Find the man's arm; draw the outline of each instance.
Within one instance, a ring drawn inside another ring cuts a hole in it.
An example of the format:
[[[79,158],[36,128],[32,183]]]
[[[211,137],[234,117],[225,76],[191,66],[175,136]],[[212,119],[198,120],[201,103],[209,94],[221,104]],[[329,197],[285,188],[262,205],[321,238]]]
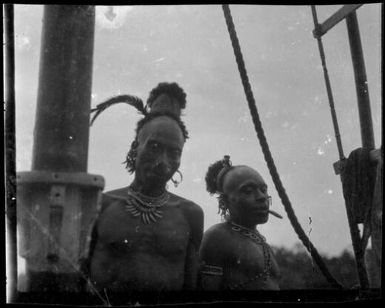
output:
[[[224,268],[226,255],[223,247],[226,243],[225,238],[221,236],[221,233],[211,229],[204,234],[202,243],[199,254],[199,275],[198,284],[200,289],[207,290],[223,290],[224,274]]]
[[[198,266],[198,253],[191,241],[190,241],[187,248],[187,252],[185,261],[185,265],[184,282],[183,289],[188,290],[192,290],[196,289],[197,282]]]
[[[81,260],[81,270],[85,278],[90,279],[91,273],[91,264],[95,249],[98,239],[98,223],[102,214],[107,207],[109,206],[110,202],[109,198],[104,194],[102,194],[102,205],[100,210],[92,226],[91,237],[91,239],[89,245],[88,253],[87,257]],[[86,286],[83,287],[87,288]]]
[[[187,215],[188,219],[191,229],[190,239],[187,248],[185,262],[184,284],[183,288],[189,290],[196,289],[197,285],[198,263],[199,254],[199,249],[203,234],[203,225],[204,217],[202,209],[198,205],[194,204],[187,210]]]

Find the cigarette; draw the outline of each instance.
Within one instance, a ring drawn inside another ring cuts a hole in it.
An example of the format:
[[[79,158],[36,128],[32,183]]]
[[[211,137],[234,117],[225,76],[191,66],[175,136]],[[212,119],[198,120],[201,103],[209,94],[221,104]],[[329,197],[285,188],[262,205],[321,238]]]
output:
[[[281,215],[274,211],[270,210],[268,212],[272,215],[278,218],[283,219],[283,217]]]

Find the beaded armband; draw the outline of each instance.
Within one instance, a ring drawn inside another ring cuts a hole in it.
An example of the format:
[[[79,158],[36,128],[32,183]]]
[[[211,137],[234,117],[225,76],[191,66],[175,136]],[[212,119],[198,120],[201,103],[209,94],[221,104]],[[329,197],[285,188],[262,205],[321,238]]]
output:
[[[223,268],[218,266],[207,265],[203,265],[202,268],[201,273],[206,275],[223,276]]]

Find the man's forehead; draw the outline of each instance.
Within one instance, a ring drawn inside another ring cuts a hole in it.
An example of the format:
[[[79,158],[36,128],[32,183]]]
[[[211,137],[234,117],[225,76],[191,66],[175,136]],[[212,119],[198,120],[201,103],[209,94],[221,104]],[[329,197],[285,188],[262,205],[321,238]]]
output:
[[[227,175],[225,177],[224,185],[231,189],[235,187],[237,187],[249,181],[254,182],[259,185],[265,185],[265,182],[260,174],[255,170],[247,166],[237,166],[237,167],[229,171]]]
[[[163,137],[170,138],[174,140],[180,140],[184,142],[183,135],[182,131],[177,122],[173,119],[169,117],[165,116],[160,116],[155,118],[144,124],[138,135],[138,139],[147,138],[151,136],[154,137],[158,136],[159,137]]]

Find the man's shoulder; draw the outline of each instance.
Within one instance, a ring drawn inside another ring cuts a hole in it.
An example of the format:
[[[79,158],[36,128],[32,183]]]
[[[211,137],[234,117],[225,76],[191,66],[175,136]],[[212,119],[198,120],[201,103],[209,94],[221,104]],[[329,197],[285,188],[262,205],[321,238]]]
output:
[[[124,187],[112,190],[105,192],[103,192],[103,198],[110,198],[119,197],[123,197],[127,196],[128,188],[128,186]]]
[[[222,240],[225,238],[229,237],[228,226],[227,228],[227,223],[223,222],[224,223],[219,223],[214,225],[207,229],[204,233],[204,238],[206,238],[206,240]]]
[[[124,188],[121,188],[105,192],[102,193],[102,205],[101,212],[104,212],[107,208],[111,208],[112,204],[117,203],[120,201],[124,201],[126,197],[127,193],[127,187],[122,187]]]
[[[181,209],[191,228],[192,232],[192,239],[195,246],[198,251],[202,237],[203,231],[204,218],[204,214],[202,208],[197,204],[192,201],[182,197],[176,195],[172,193],[170,193],[171,198],[177,205]]]
[[[183,209],[197,213],[202,213],[203,215],[203,211],[201,207],[201,206],[190,200],[182,197],[173,193],[169,192],[169,193],[171,197],[174,201],[179,202],[179,204],[182,208]]]
[[[226,223],[220,223],[212,226],[204,232],[200,251],[202,258],[210,260],[214,255],[216,259],[221,258],[228,255],[232,250],[232,243],[231,238],[226,227]]]

